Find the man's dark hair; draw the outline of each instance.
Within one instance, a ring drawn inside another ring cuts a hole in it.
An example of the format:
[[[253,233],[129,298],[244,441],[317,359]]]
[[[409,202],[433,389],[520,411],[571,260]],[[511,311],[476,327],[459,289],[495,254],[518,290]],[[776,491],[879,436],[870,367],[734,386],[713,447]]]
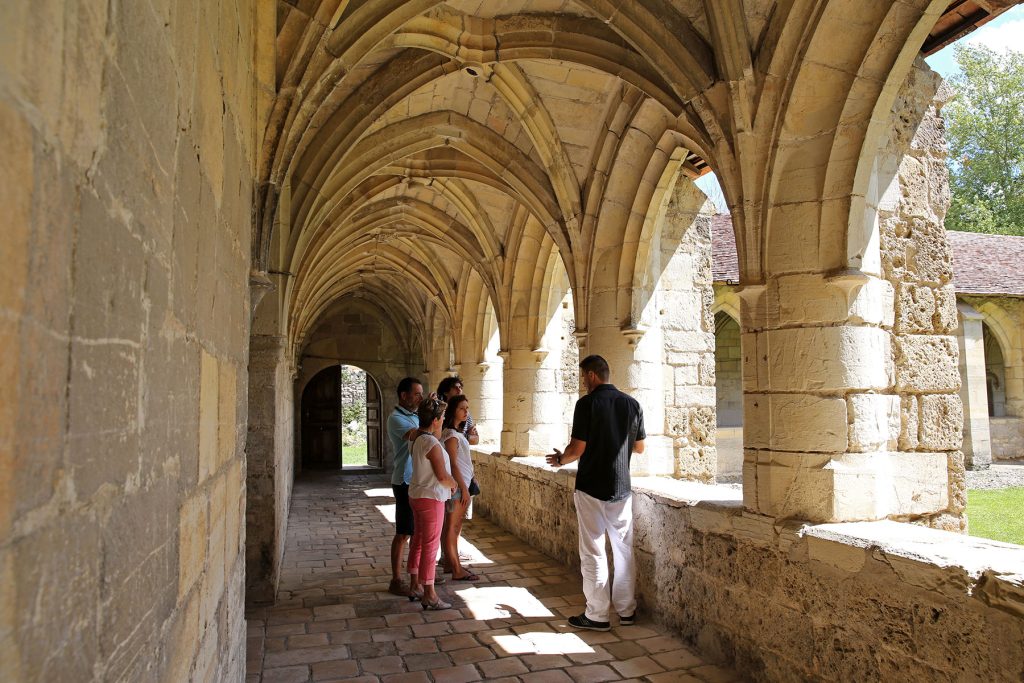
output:
[[[610,369],[606,360],[599,355],[589,355],[579,362],[579,367],[584,372],[594,372],[601,382],[608,382],[610,375]]]
[[[463,380],[458,376],[457,376],[443,378],[440,382],[437,389],[437,396],[443,400],[455,384],[463,384]]]
[[[415,384],[423,384],[420,380],[414,377],[404,377],[399,383],[397,387],[397,394],[400,400],[402,394],[411,392]]]
[[[437,399],[427,398],[422,401],[417,412],[420,429],[428,429],[435,420],[443,417],[446,409],[446,403]]]

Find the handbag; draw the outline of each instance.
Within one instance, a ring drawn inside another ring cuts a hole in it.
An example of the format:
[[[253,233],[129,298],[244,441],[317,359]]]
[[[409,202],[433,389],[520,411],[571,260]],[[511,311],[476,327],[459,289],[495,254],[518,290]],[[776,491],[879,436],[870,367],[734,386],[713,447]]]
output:
[[[470,496],[477,496],[480,492],[480,488],[474,476],[470,482],[468,488],[468,492]]]

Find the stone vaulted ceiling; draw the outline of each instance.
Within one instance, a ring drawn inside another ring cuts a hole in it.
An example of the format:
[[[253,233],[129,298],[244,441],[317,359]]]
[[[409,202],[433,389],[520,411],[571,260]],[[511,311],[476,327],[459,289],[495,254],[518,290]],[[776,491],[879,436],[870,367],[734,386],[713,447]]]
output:
[[[560,282],[584,303],[589,290],[628,284],[658,205],[675,179],[717,171],[734,217],[742,279],[760,280],[773,257],[765,247],[775,207],[857,193],[860,161],[874,134],[867,123],[876,108],[888,111],[888,99],[949,2],[876,3],[749,0],[448,0],[278,0],[275,100],[263,151],[254,263],[279,278],[280,326],[297,347],[333,303],[347,296],[361,296],[409,324],[412,335],[480,327],[483,319],[496,319],[504,347],[537,339],[548,298],[537,290]],[[845,245],[819,243],[819,260],[826,265],[846,259]],[[577,329],[587,329],[587,306],[576,305]],[[598,255],[612,247],[618,255],[610,261]],[[778,183],[781,173],[798,182]]]

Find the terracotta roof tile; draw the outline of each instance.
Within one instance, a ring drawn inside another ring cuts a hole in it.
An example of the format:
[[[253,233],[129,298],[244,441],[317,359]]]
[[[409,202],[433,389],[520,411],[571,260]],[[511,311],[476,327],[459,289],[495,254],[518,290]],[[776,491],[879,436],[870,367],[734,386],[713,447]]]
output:
[[[947,231],[954,258],[954,284],[958,292],[969,294],[994,294],[1016,296],[1024,296],[1024,237]],[[717,214],[712,221],[712,234],[713,278],[715,282],[736,283],[739,279],[738,262],[731,218],[728,214]]]
[[[948,231],[947,236],[953,252],[954,266],[954,285],[958,292],[972,294],[998,294],[1024,296],[1024,237]]]
[[[735,238],[730,214],[718,214],[712,217],[712,263],[713,281],[720,282],[738,283],[739,279],[738,262]]]

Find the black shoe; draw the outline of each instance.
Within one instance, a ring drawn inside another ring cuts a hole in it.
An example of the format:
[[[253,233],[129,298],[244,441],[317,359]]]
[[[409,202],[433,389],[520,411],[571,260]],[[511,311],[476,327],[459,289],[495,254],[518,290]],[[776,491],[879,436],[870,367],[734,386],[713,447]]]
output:
[[[573,627],[597,631],[610,631],[610,623],[606,622],[594,621],[586,617],[585,613],[568,618],[568,623]]]
[[[628,616],[620,616],[619,621],[619,626],[627,626],[634,625],[635,621],[635,613]]]

